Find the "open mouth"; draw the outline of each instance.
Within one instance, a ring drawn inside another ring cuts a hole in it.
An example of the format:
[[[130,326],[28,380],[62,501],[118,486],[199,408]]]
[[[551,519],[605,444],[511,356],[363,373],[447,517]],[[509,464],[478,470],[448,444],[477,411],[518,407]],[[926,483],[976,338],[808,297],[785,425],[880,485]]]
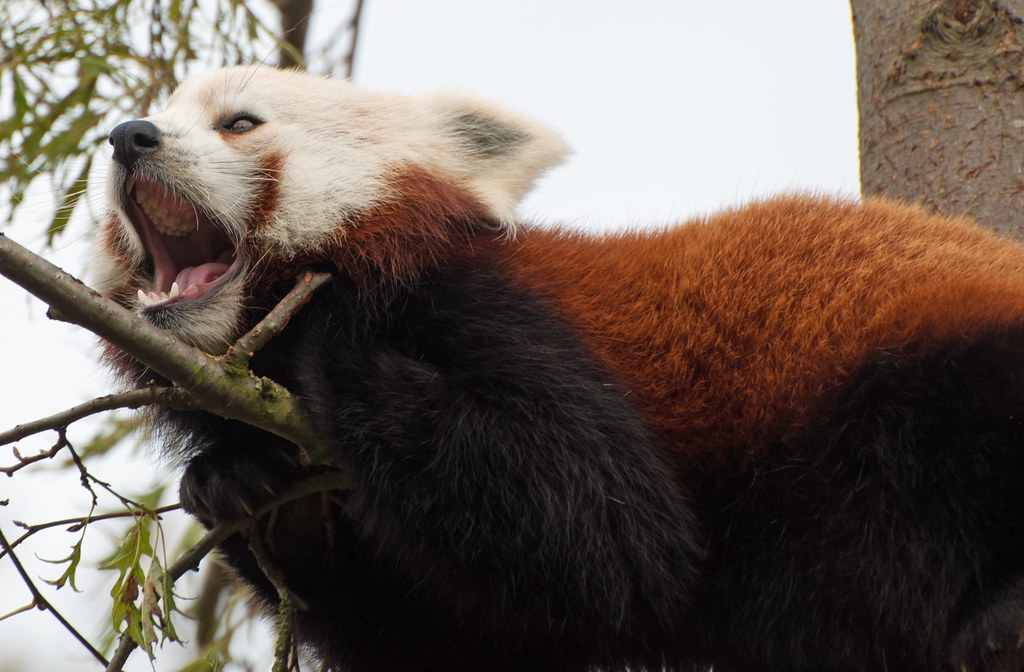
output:
[[[159,311],[175,305],[199,300],[215,291],[236,275],[241,266],[241,257],[236,242],[227,234],[222,226],[196,206],[156,181],[139,175],[130,175],[125,182],[127,210],[150,256],[153,266],[153,281],[151,289],[139,288],[138,295],[142,313]]]

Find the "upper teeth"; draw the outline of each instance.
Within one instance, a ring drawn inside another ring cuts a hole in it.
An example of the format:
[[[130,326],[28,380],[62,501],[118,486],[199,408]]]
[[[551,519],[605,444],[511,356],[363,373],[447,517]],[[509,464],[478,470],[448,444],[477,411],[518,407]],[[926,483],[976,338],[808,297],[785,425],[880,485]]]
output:
[[[175,215],[170,215],[167,207],[161,204],[161,199],[150,192],[145,190],[141,186],[135,189],[135,198],[140,207],[149,219],[154,228],[160,233],[167,236],[180,237],[187,235],[193,231],[193,225],[192,218],[183,219]]]
[[[175,282],[172,284],[169,292],[152,291],[147,293],[140,289],[138,291],[139,302],[142,307],[152,306],[176,298],[180,295],[180,289],[178,284]]]

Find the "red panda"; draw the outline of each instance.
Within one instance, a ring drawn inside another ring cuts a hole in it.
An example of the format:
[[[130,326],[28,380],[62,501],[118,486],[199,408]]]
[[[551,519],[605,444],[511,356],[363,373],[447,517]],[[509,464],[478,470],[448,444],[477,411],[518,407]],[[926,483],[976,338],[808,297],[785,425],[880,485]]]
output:
[[[330,271],[334,277],[252,363],[298,395],[317,432],[353,469],[353,489],[284,506],[261,529],[290,589],[309,606],[299,615],[298,636],[326,666],[338,670],[717,670],[1024,670],[1024,248],[964,222],[889,202],[787,196],[669,228],[599,235],[519,224],[511,210],[539,175],[562,159],[566,147],[551,129],[499,107],[454,93],[412,98],[380,94],[304,74],[254,66],[214,72],[184,83],[158,114],[113,128],[108,214],[98,235],[98,288],[153,323],[210,352],[221,352],[276,303],[303,265]],[[181,503],[206,526],[245,516],[289,483],[314,471],[285,440],[207,413],[164,410],[154,420],[182,462]],[[261,603],[273,607],[277,595],[238,535],[220,549]],[[152,373],[122,357],[119,366],[128,379],[149,380]]]

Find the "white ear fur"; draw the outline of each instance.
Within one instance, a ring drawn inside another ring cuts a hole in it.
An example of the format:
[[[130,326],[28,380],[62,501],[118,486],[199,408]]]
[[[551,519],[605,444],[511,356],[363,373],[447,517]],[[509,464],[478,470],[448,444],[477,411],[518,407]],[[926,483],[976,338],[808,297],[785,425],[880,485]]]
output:
[[[459,92],[443,91],[420,97],[433,126],[441,132],[445,143],[442,169],[452,177],[465,183],[510,230],[514,230],[514,207],[545,171],[561,163],[571,151],[559,134],[547,125],[495,104]]]

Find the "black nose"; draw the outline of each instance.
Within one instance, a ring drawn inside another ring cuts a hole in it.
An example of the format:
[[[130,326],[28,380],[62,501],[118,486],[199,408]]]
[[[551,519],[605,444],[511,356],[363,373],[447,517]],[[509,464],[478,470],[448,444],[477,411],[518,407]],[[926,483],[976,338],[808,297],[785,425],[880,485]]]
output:
[[[131,169],[140,157],[154,152],[159,149],[161,134],[159,130],[153,123],[142,120],[134,120],[119,124],[111,132],[109,136],[109,142],[113,147],[113,158],[126,168]]]

